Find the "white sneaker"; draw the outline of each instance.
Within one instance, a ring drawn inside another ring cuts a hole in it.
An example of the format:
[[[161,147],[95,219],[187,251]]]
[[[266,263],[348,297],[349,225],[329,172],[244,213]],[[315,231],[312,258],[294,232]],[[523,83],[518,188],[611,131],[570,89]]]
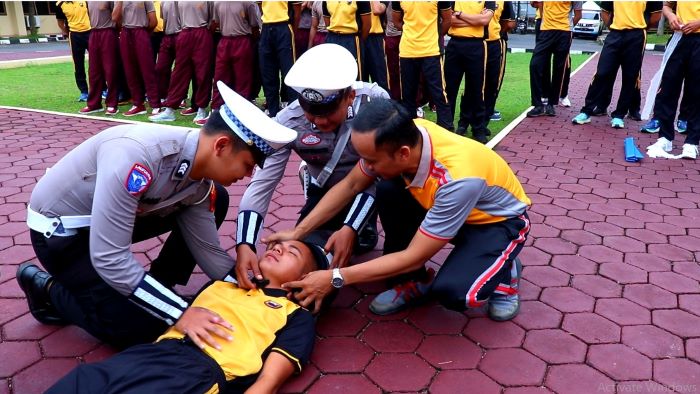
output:
[[[559,106],[564,107],[571,107],[571,103],[567,95],[566,97],[562,98],[559,99]]]
[[[683,150],[680,156],[679,155],[680,158],[691,159],[697,159],[698,155],[698,145],[694,145],[685,143],[683,146]]]
[[[199,108],[197,111],[197,113],[193,120],[194,123],[198,123],[197,122],[207,118],[207,113],[205,109],[203,108]]]
[[[417,118],[424,118],[424,111],[422,107],[418,107],[416,110],[416,114]]]
[[[152,108],[151,113],[151,115],[156,115],[161,112],[162,107],[158,107],[160,108]]]
[[[652,158],[662,157],[665,158],[675,158],[671,155],[667,152],[671,152],[673,148],[672,142],[665,138],[666,137],[661,137],[653,144],[647,147],[647,155]]]
[[[174,109],[170,108],[166,108],[163,110],[155,115],[149,116],[149,120],[153,122],[171,122],[176,120]]]

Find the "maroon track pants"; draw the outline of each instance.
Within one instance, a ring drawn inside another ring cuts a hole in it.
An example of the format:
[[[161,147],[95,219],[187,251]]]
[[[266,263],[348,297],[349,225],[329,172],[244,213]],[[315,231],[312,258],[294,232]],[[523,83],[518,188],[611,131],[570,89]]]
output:
[[[214,82],[221,81],[230,87],[243,97],[249,97],[252,89],[254,69],[252,69],[254,57],[252,37],[247,35],[243,36],[222,37],[217,47],[214,75]],[[223,104],[223,100],[215,84],[213,88],[212,110],[217,109]]]
[[[155,74],[155,67],[149,32],[144,28],[125,28],[122,29],[120,39],[120,46],[123,63],[128,86],[131,94],[132,104],[137,106],[144,104],[144,90],[147,95],[152,108],[160,108],[160,99],[158,93],[158,86]]]
[[[400,66],[399,68],[399,44],[402,36],[385,36],[385,49],[389,79],[392,83],[390,85],[390,95],[393,100],[401,100]]]
[[[172,108],[178,108],[180,103],[186,96],[191,76],[194,74],[197,89],[193,100],[198,108],[208,108],[212,89],[212,68],[213,38],[211,32],[205,27],[199,28],[183,29],[178,35],[176,40],[175,65],[172,74],[165,106]]]
[[[158,54],[155,70],[158,81],[158,90],[160,98],[167,98],[169,86],[172,70],[172,66],[175,60],[177,32],[176,34],[166,35],[162,39]]]
[[[88,72],[89,80],[89,91],[87,105],[90,108],[97,108],[101,106],[102,98],[102,91],[106,85],[108,88],[108,93],[105,101],[106,107],[117,107],[118,103],[119,83],[119,42],[118,35],[115,29],[111,28],[104,29],[92,29],[88,43],[89,59],[89,68]]]

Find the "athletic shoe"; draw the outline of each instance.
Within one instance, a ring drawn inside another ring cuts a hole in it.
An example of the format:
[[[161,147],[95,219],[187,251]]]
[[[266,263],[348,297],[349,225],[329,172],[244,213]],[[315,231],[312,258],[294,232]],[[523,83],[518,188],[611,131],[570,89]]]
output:
[[[559,101],[559,106],[564,107],[571,107],[571,102],[567,95],[566,97],[560,98]]]
[[[49,273],[42,270],[34,264],[30,263],[23,263],[18,268],[16,272],[16,278],[22,291],[25,293],[29,307],[29,311],[36,320],[44,324],[65,325],[66,323],[60,316],[54,306],[52,305],[48,291],[53,280],[52,276]]]
[[[546,115],[544,106],[540,105],[542,106],[536,106],[525,115],[528,117],[538,117]]]
[[[101,94],[102,99],[106,99],[107,97],[108,92],[107,90],[103,90]]]
[[[635,121],[641,121],[642,119],[642,117],[639,111],[629,111],[627,115],[627,117]]]
[[[176,119],[174,110],[171,108],[167,108],[166,106],[166,108],[157,114],[155,115],[149,116],[149,120],[153,122],[171,122],[176,120],[174,119]]]
[[[677,131],[682,134],[683,132],[684,134],[687,130],[687,121],[685,120],[678,119],[675,126],[676,131]]]
[[[193,116],[197,114],[198,110],[191,107],[187,107],[189,108],[184,109],[181,111],[180,112],[181,115],[186,116]]]
[[[473,132],[473,134],[472,138],[477,141],[483,144],[486,144],[488,141],[487,133],[484,131],[475,131],[477,132]]]
[[[519,291],[519,282],[522,271],[522,265],[519,259],[515,258],[512,264],[514,267],[511,268],[511,281],[510,288],[507,294],[497,293],[493,293],[490,298],[488,304],[488,313],[490,318],[495,321],[507,321],[513,319],[518,313],[520,307],[518,289]]]
[[[116,107],[107,107],[107,108],[105,111],[105,115],[109,115],[111,116],[116,115],[119,111],[120,110]]]
[[[186,99],[184,99],[180,102],[179,107],[180,109],[184,109],[187,108],[186,101]]]
[[[424,111],[422,107],[418,107],[416,110],[416,114],[417,118],[424,118]]]
[[[160,107],[156,108],[152,108],[151,113],[151,115],[155,115],[159,113],[161,112],[159,111],[161,111],[163,107]]]
[[[625,126],[623,119],[619,118],[612,118],[611,123],[611,127],[615,128],[616,129],[623,129]]]
[[[489,120],[492,121],[500,121],[502,120],[502,116],[500,112],[501,111],[495,110],[493,114],[490,116]]]
[[[596,107],[596,109],[595,107],[591,113],[591,116],[606,116],[607,114],[607,110]]]
[[[129,117],[146,114],[148,112],[147,111],[144,105],[138,105],[140,106],[133,105],[128,111],[124,113],[124,116]]]
[[[88,98],[88,93],[81,93],[77,101],[80,102],[86,102]]]
[[[653,118],[652,118],[645,124],[640,128],[640,131],[646,133],[658,133],[660,129],[660,123],[657,119]]]
[[[207,122],[208,116],[206,110],[203,108],[199,108],[195,117],[193,120],[193,123],[198,124],[196,125],[202,126]]]
[[[545,115],[550,116],[556,116],[556,112],[554,106],[549,104],[545,105]]]
[[[667,153],[672,151],[673,147],[672,142],[664,137],[660,137],[655,143],[647,147],[647,155],[651,157],[667,157]]]
[[[572,123],[575,124],[581,125],[592,122],[590,116],[585,113],[582,112],[572,119]]]
[[[79,113],[82,114],[86,114],[98,112],[102,111],[103,108],[101,106],[99,107],[91,108],[87,106],[79,110]]]
[[[679,155],[680,158],[691,159],[697,159],[698,155],[698,145],[694,145],[685,143],[683,146],[683,150],[680,156]]]
[[[374,300],[370,303],[369,309],[374,313],[378,315],[389,315],[400,311],[422,300],[430,289],[435,273],[433,269],[428,269],[428,281],[422,282],[411,280],[396,286],[392,289],[383,292],[376,296]]]

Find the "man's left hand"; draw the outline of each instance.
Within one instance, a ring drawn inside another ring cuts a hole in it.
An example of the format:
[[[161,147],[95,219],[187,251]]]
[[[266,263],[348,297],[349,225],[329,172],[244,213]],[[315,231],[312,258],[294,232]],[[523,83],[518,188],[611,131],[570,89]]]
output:
[[[297,289],[301,289],[291,295],[298,301],[300,305],[308,309],[313,303],[313,313],[319,313],[323,298],[332,291],[332,287],[331,283],[332,275],[331,270],[321,270],[311,272],[303,277],[301,281],[294,281],[283,284],[282,287],[288,290]]]
[[[698,29],[700,28],[700,19],[696,20],[694,20],[689,22],[682,26],[681,31],[685,34],[689,34],[694,32]]]
[[[346,266],[350,258],[351,258],[357,234],[350,226],[343,225],[342,228],[332,234],[324,247],[325,251],[332,251],[333,255],[332,268],[341,268]]]

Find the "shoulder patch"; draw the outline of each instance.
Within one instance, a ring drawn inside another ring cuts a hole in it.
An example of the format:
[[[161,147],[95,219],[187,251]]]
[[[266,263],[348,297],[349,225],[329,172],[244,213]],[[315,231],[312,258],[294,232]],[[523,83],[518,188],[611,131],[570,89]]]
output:
[[[273,309],[277,309],[282,308],[282,305],[272,300],[267,300],[263,303],[267,306]]]
[[[137,195],[141,194],[147,190],[150,185],[152,181],[152,175],[150,171],[144,166],[138,163],[135,163],[132,168],[127,177],[125,181],[125,186],[128,192],[133,195]]]
[[[311,146],[319,144],[321,142],[321,138],[316,135],[312,133],[307,133],[302,136],[301,141],[304,145],[308,145]]]

